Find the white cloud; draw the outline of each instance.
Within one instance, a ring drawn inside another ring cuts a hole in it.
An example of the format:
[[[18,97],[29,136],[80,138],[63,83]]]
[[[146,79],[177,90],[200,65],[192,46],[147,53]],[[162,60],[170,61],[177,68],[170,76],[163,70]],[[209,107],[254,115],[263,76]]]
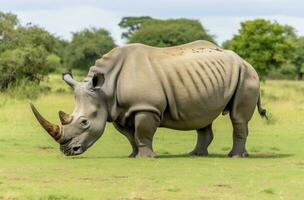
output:
[[[118,26],[119,21],[121,20],[122,14],[118,12],[106,10],[101,9],[88,6],[72,6],[74,7],[56,9],[40,10],[31,10],[17,11],[15,12],[21,20],[23,24],[31,22],[40,26],[44,28],[58,36],[62,37],[66,39],[71,39],[71,32],[75,32],[85,28],[93,27],[104,28],[111,32],[112,35],[119,44],[120,40],[120,36],[121,32]]]

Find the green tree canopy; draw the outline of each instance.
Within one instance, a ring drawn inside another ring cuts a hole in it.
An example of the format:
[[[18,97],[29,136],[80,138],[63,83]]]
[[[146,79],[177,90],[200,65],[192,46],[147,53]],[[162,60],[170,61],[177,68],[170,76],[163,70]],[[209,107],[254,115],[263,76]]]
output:
[[[15,15],[11,13],[6,13],[0,12],[0,53],[8,49],[11,49],[15,47],[16,45],[17,32],[16,30],[19,25],[19,21],[16,15]]]
[[[267,76],[270,70],[279,68],[283,64],[292,59],[294,55],[293,52],[295,47],[294,45],[294,41],[296,37],[294,30],[292,27],[280,24],[276,22],[272,22],[268,20],[260,19],[250,20],[241,23],[241,27],[238,33],[232,39],[225,42],[223,46],[234,51],[249,62],[257,71],[261,79],[265,79]]]
[[[0,53],[10,49],[14,49],[20,47],[28,47],[28,46],[36,48],[37,47],[41,47],[49,53],[54,53],[59,52],[60,45],[63,41],[54,36],[39,26],[33,25],[29,23],[24,26],[20,25],[19,21],[16,15],[10,13],[6,13],[0,12]]]
[[[294,52],[294,60],[293,58],[292,63],[295,67],[295,70],[299,80],[303,79],[304,71],[304,36],[297,38],[295,43],[296,47],[296,48]]]
[[[8,50],[1,54],[0,55],[0,91],[7,89],[11,85],[13,85],[24,78],[28,81],[35,82],[39,83],[47,73],[47,68],[45,67],[46,63],[46,56],[45,52],[41,47],[37,48],[29,47],[22,47],[11,50]]]
[[[120,27],[127,28],[127,32],[123,33],[122,37],[127,38],[129,43],[141,43],[153,46],[164,47],[173,46],[183,44],[197,40],[206,40],[214,42],[213,36],[208,33],[208,32],[202,25],[198,20],[186,19],[172,19],[164,20],[154,19],[147,17],[127,17],[129,18],[124,18],[120,24]]]
[[[42,28],[39,27],[35,25],[28,24],[25,26],[19,27],[18,30],[18,46],[24,46],[41,47],[45,49],[46,51],[50,53],[55,51],[56,43],[57,38],[56,38],[48,32]]]
[[[135,32],[140,28],[143,22],[147,20],[151,20],[152,18],[148,16],[142,16],[140,17],[126,17],[122,18],[121,22],[118,24],[122,29],[126,29],[126,31],[122,33],[122,38],[129,39],[134,33]]]
[[[6,13],[0,12],[0,84],[0,90],[4,90],[10,85],[17,83],[22,79],[26,79],[28,81],[39,83],[48,72],[48,66],[46,62],[47,55],[52,54],[56,54],[62,51],[63,45],[64,42],[51,34],[42,28],[35,25],[29,24],[22,26],[19,22],[17,16],[11,13]]]
[[[98,29],[93,28],[89,29],[85,29],[79,32],[73,33],[73,38],[70,44],[66,47],[65,60],[69,68],[74,68],[87,69],[94,64],[96,60],[116,46],[109,32],[104,29]]]

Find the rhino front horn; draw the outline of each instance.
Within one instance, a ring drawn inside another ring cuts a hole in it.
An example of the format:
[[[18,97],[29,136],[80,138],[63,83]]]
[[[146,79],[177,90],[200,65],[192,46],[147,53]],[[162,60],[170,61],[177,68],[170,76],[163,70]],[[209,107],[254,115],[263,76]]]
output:
[[[62,124],[62,125],[66,125],[72,122],[73,118],[73,117],[69,115],[62,111],[59,111],[59,114],[58,112],[60,120]]]
[[[52,137],[58,142],[61,143],[63,141],[64,137],[62,127],[51,123],[42,117],[40,113],[37,110],[31,102],[30,104],[31,108],[36,118],[40,124],[49,134]]]

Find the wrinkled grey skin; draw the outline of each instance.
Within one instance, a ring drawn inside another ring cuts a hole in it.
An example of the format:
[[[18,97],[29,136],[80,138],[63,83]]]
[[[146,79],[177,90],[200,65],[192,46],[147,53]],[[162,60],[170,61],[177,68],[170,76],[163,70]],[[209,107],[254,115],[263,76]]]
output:
[[[63,78],[75,91],[76,108],[71,115],[60,113],[60,118],[63,126],[54,125],[43,119],[36,109],[32,106],[33,112],[40,123],[55,140],[60,143],[60,149],[66,155],[78,155],[86,151],[103,134],[106,122],[112,122],[117,130],[127,137],[132,147],[131,157],[155,157],[152,145],[154,135],[158,127],[165,127],[178,130],[197,130],[197,143],[190,155],[203,156],[208,155],[207,149],[213,138],[212,123],[219,115],[229,113],[233,129],[233,146],[228,156],[248,157],[248,154],[245,147],[248,133],[248,123],[252,116],[257,105],[260,116],[266,116],[266,111],[261,107],[258,76],[253,67],[233,52],[222,49],[207,41],[198,41],[176,47],[164,48],[156,48],[140,44],[133,44],[115,48],[96,62],[91,68],[86,79],[82,82],[75,81],[70,73],[64,73]]]

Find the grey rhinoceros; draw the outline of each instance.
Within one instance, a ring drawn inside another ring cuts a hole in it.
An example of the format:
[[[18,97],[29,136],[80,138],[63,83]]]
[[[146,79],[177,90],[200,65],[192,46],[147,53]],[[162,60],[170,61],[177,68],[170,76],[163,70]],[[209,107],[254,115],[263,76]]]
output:
[[[228,156],[235,156],[244,157],[248,156],[245,146],[248,133],[248,123],[252,116],[257,105],[260,116],[266,116],[266,111],[261,107],[259,78],[253,67],[235,53],[221,48],[207,41],[197,41],[183,45],[166,48],[157,48],[141,44],[132,44],[115,48],[96,61],[95,65],[91,67],[86,78],[81,83],[74,80],[71,73],[63,73],[63,80],[75,90],[76,107],[71,115],[66,114],[60,110],[59,115],[62,125],[54,125],[43,118],[32,104],[31,106],[34,114],[42,126],[60,145],[61,151],[66,155],[79,155],[86,151],[103,133],[107,122],[112,122],[117,130],[128,138],[133,150],[130,156],[155,157],[152,146],[153,137],[158,127],[164,127],[179,130],[197,130],[197,143],[191,155],[208,155],[207,149],[213,138],[212,123],[221,113],[225,114],[229,113],[233,128],[233,146]]]

